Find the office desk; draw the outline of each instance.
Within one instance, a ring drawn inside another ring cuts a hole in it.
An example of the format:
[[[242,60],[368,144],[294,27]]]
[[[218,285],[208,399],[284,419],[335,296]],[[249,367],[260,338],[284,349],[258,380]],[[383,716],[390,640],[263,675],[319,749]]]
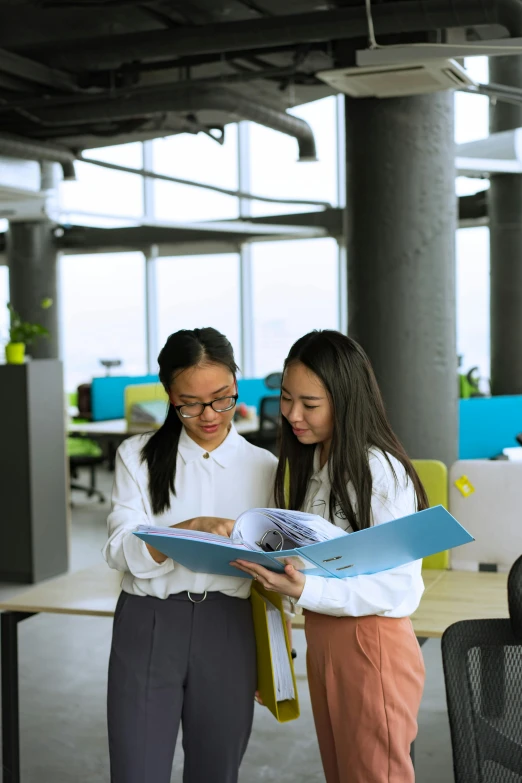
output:
[[[110,469],[114,469],[114,462],[117,449],[126,438],[148,431],[146,428],[135,428],[128,426],[126,419],[116,419],[103,421],[80,423],[70,421],[67,426],[68,434],[73,435],[84,435],[105,446]],[[247,419],[243,419],[234,423],[239,434],[245,434],[256,432],[259,427],[259,419],[257,415]]]
[[[1,617],[1,679],[2,683],[3,783],[20,783],[18,669],[18,646],[17,627],[19,622],[38,613],[49,613],[109,617],[113,616],[120,589],[121,575],[103,565],[55,578],[23,592],[18,596],[0,603]],[[507,592],[507,573],[437,571],[425,570],[423,574],[426,588],[420,607],[411,619],[418,638],[441,637],[445,629],[454,622],[467,619],[499,618],[508,617]],[[293,621],[294,628],[303,628],[304,618],[298,614]]]
[[[104,437],[123,438],[150,430],[129,427],[125,419],[116,419],[114,420],[80,423],[72,421],[68,423],[68,432],[72,434],[83,434],[88,435],[94,438],[99,437]],[[259,424],[258,416],[247,419],[244,419],[234,422],[237,432],[241,434],[257,431]]]
[[[419,609],[411,616],[414,631],[419,639],[440,638],[448,626],[461,620],[478,619],[491,619],[508,617],[507,589],[507,573],[448,571],[425,569],[423,575],[425,589]],[[304,627],[304,616],[298,614],[294,619],[293,625],[296,629]]]

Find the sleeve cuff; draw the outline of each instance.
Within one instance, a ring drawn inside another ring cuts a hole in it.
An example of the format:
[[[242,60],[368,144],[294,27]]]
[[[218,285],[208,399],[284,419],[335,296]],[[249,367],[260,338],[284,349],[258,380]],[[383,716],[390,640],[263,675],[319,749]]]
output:
[[[286,596],[282,596],[282,604],[284,612],[286,619],[291,620],[295,616],[295,612],[293,610],[294,606],[293,602],[290,598]]]
[[[315,576],[306,576],[305,585],[302,593],[299,599],[296,603],[297,606],[310,611],[317,611],[321,603],[325,580],[321,577]]]
[[[169,557],[162,563],[157,563],[151,555],[145,543],[131,532],[123,538],[123,549],[126,562],[129,570],[136,578],[149,579],[166,574],[174,570],[174,562]]]

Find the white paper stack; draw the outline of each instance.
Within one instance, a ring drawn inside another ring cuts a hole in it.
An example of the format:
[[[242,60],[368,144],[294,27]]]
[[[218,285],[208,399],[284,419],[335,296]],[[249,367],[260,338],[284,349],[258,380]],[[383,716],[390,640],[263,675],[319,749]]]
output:
[[[340,528],[317,515],[301,512],[278,509],[259,508],[247,511],[240,515],[236,521],[230,538],[194,530],[166,527],[139,525],[137,532],[145,532],[149,534],[176,537],[191,540],[201,540],[225,546],[237,547],[252,551],[262,551],[262,547],[258,543],[262,538],[264,534],[272,530],[279,530],[284,537],[293,540],[298,547],[330,540],[348,534]]]
[[[202,531],[171,527],[139,525],[136,531],[163,537],[181,538],[187,540],[199,540],[227,547],[250,549],[239,540]]]
[[[267,610],[268,628],[276,694],[276,701],[283,701],[295,698],[295,693],[292,676],[292,672],[285,637],[282,614],[268,599],[263,596]]]
[[[319,516],[302,512],[279,509],[258,508],[247,511],[239,516],[233,528],[232,538],[242,542],[246,547],[255,551],[262,548],[257,544],[264,534],[272,530],[279,530],[284,537],[293,540],[297,547],[318,543],[333,539],[348,534],[342,529]]]

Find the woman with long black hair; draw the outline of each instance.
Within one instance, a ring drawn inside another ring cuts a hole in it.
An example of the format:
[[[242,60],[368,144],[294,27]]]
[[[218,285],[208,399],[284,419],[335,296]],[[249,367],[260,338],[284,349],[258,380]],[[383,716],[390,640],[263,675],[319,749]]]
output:
[[[341,579],[306,576],[288,564],[281,575],[246,561],[238,561],[237,567],[259,580],[264,587],[291,597],[305,610],[308,676],[313,711],[327,783],[413,783],[414,773],[409,750],[415,736],[425,673],[421,651],[409,618],[418,606],[424,589],[420,561],[379,573]],[[326,330],[307,334],[293,345],[285,362],[281,396],[282,436],[275,490],[276,505],[318,514],[350,533],[428,508],[427,496],[412,464],[388,421],[381,394],[368,357],[359,344],[338,332]]]
[[[172,526],[228,535],[238,515],[249,508],[269,506],[277,463],[272,454],[249,443],[235,431],[232,421],[237,398],[236,367],[231,343],[213,328],[178,331],[169,337],[158,358],[160,379],[169,396],[170,404],[166,421],[156,433],[131,437],[118,450],[111,512],[108,520],[109,538],[103,552],[109,565],[123,573],[122,590],[115,613],[108,683],[108,728],[112,783],[169,783],[179,723],[183,727],[184,783],[235,783],[251,731],[256,685],[256,656],[249,595],[252,580],[191,572],[132,534],[140,524]]]

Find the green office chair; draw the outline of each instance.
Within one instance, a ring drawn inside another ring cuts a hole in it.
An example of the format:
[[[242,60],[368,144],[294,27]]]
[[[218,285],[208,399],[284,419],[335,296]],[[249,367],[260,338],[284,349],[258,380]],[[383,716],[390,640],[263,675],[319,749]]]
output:
[[[69,459],[70,473],[70,488],[81,491],[86,492],[88,497],[97,496],[100,503],[104,503],[106,499],[104,494],[96,487],[96,467],[102,464],[104,460],[103,452],[99,445],[94,441],[86,437],[79,435],[67,436],[67,454]],[[84,485],[72,480],[73,479],[78,479],[78,469],[84,467],[88,468],[90,473],[90,484]]]

